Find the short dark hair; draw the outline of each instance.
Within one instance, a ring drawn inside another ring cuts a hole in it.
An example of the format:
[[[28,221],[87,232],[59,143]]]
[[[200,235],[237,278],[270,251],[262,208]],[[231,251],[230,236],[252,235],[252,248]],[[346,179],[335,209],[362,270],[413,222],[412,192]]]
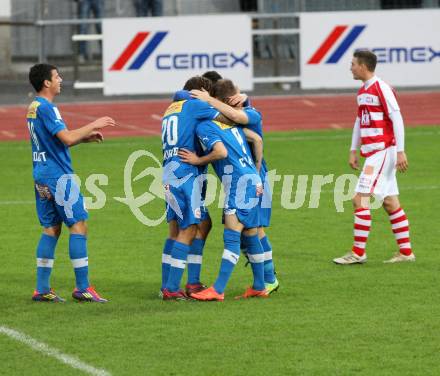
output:
[[[227,79],[220,79],[214,84],[210,93],[210,95],[218,99],[223,102],[227,103],[227,102],[229,98],[237,93],[237,88],[231,80]]]
[[[216,71],[207,71],[201,76],[209,79],[212,83],[216,83],[218,80],[222,79],[222,76]]]
[[[377,56],[372,52],[368,50],[358,50],[354,52],[353,56],[358,59],[359,64],[364,64],[370,72],[374,72],[376,67],[377,61]]]
[[[49,64],[42,63],[44,64],[37,64],[31,67],[29,73],[29,80],[31,84],[34,88],[36,92],[40,92],[43,88],[45,80],[51,81],[52,77],[52,70],[58,70],[56,66]]]
[[[200,90],[204,89],[209,92],[211,90],[212,84],[210,80],[204,77],[200,76],[195,76],[188,79],[183,88],[183,90],[188,90],[188,91],[196,89],[196,90]]]

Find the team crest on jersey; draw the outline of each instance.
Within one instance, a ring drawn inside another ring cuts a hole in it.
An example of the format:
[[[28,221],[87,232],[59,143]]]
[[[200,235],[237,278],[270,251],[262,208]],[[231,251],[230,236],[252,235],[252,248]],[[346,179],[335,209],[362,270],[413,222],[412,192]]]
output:
[[[28,118],[36,119],[37,117],[37,109],[40,105],[41,103],[37,101],[33,101],[29,106],[28,108],[27,117]]]
[[[361,121],[361,125],[368,126],[370,125],[370,115],[368,111],[364,110],[362,112]]]
[[[167,109],[164,114],[163,117],[165,117],[171,114],[176,113],[180,113],[182,110],[183,105],[186,101],[187,100],[183,100],[181,101],[173,102]]]

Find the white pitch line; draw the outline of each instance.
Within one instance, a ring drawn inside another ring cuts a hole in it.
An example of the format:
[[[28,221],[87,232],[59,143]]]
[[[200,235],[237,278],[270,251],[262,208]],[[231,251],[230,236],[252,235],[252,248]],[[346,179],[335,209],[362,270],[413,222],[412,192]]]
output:
[[[162,116],[161,116],[157,114],[152,114],[151,117],[152,119],[157,120],[162,120]]]
[[[317,106],[315,102],[312,101],[307,99],[303,99],[302,102],[306,105],[310,107],[315,107]]]
[[[108,128],[106,129],[111,130],[118,131],[118,126],[122,128],[126,128],[136,130],[146,134],[153,135],[158,135],[162,134],[160,132],[147,129],[134,125],[126,123],[124,123],[118,122],[116,128]],[[75,116],[79,118],[81,118],[85,120],[89,120],[93,121],[96,120],[96,117],[88,115],[80,114],[67,111],[63,110],[63,114],[66,114],[71,116]]]
[[[3,334],[32,348],[34,350],[42,353],[74,368],[82,371],[90,375],[103,376],[112,376],[108,371],[102,369],[98,369],[85,363],[81,361],[77,358],[73,356],[68,355],[61,352],[58,349],[49,347],[46,343],[40,342],[29,336],[25,334],[20,332],[4,326],[0,326],[0,334]]]
[[[0,132],[7,137],[14,138],[16,137],[16,134],[12,132],[3,130]]]
[[[340,124],[334,123],[330,123],[329,126],[330,128],[337,129],[342,129],[342,126]]]

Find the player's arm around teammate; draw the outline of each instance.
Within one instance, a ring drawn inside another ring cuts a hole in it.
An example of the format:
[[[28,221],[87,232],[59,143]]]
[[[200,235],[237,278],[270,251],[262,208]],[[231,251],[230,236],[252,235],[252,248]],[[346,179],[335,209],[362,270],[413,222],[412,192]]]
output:
[[[220,112],[234,124],[243,125],[247,124],[249,120],[247,116],[244,111],[239,108],[233,107],[227,103],[230,98],[223,98],[219,97],[215,91],[216,84],[214,85],[212,94],[205,90],[192,90],[191,95],[195,98],[199,99],[206,102]],[[228,84],[233,85],[232,81],[223,79],[218,81],[221,84],[225,82]],[[241,103],[238,100],[237,103]]]

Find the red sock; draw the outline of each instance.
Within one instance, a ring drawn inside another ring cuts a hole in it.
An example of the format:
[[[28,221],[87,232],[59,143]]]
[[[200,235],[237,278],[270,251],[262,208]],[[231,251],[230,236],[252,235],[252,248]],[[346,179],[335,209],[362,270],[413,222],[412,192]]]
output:
[[[368,237],[370,231],[371,223],[371,218],[370,209],[366,208],[355,209],[354,218],[354,243],[352,249],[353,252],[359,256],[363,256],[365,254],[365,250]]]
[[[411,255],[412,251],[411,247],[409,231],[409,223],[406,215],[403,209],[399,207],[399,209],[389,214],[389,218],[392,226],[392,230],[394,234],[399,247],[400,253],[407,256]]]

